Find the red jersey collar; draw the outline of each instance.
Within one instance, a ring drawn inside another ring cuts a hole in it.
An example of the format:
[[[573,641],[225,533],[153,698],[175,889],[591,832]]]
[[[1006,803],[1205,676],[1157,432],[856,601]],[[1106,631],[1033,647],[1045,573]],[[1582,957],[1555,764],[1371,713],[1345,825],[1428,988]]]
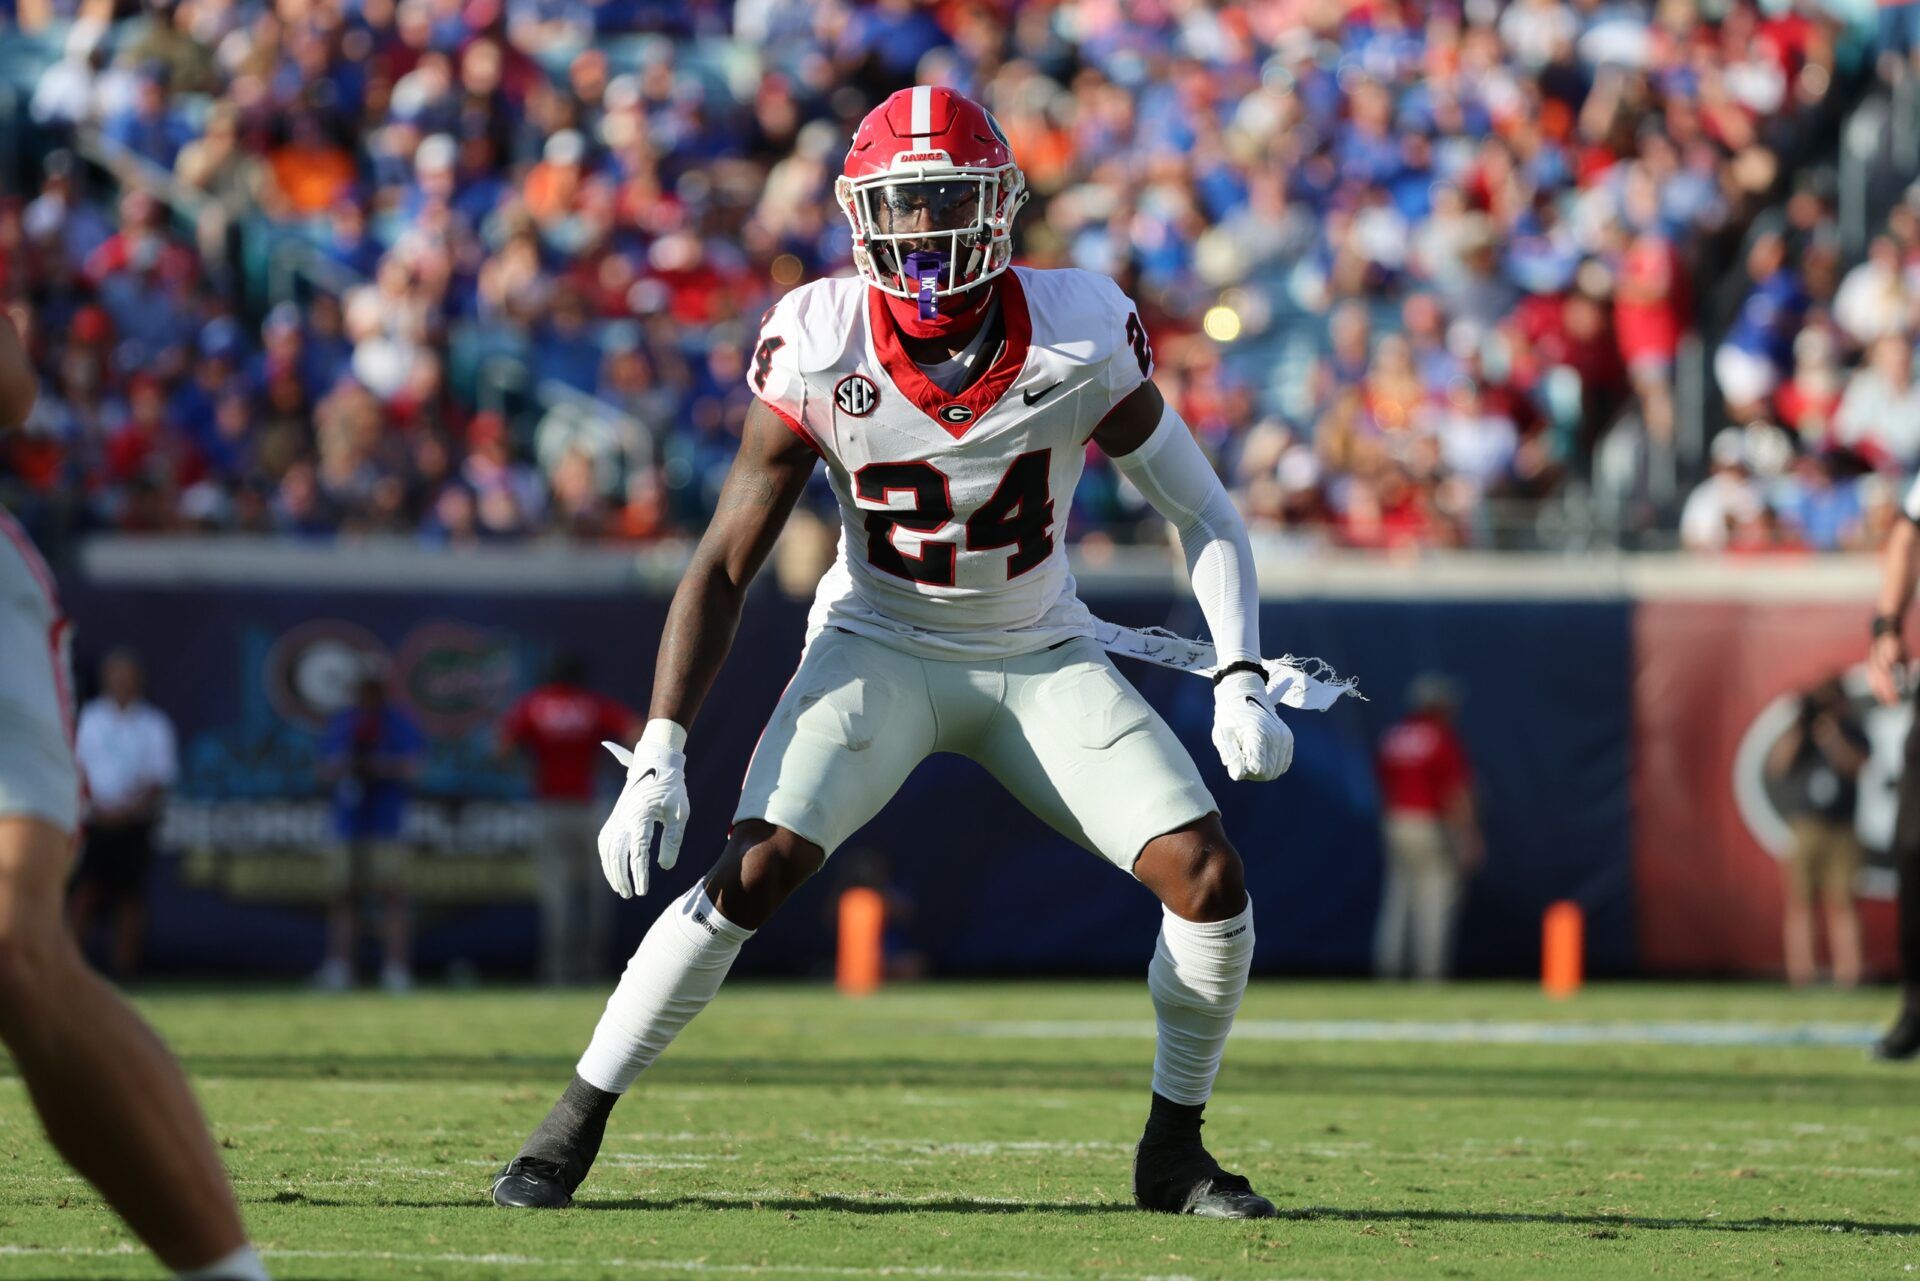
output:
[[[1033,329],[1024,291],[1016,273],[1010,270],[998,278],[999,298],[1005,334],[1000,354],[987,372],[957,395],[950,395],[928,379],[903,348],[896,326],[879,290],[868,288],[869,326],[875,353],[894,386],[952,437],[958,440],[998,402],[1024,369]]]

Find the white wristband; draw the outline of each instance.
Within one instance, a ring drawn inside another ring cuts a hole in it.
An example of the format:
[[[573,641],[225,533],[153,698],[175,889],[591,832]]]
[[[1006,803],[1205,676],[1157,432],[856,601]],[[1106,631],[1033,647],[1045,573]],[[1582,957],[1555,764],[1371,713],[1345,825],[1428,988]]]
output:
[[[653,718],[646,722],[639,740],[644,745],[660,747],[672,752],[683,752],[689,731],[677,723],[665,718]]]

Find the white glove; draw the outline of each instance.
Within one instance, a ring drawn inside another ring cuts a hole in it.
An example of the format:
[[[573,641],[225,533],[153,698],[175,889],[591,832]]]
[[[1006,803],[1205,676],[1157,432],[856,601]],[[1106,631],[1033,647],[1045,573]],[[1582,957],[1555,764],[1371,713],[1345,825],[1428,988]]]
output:
[[[1293,758],[1294,736],[1286,724],[1277,716],[1261,675],[1248,671],[1235,671],[1215,685],[1215,719],[1212,738],[1224,766],[1235,781],[1268,781],[1287,771]]]
[[[621,794],[599,834],[598,847],[606,880],[623,899],[646,894],[649,882],[649,858],[656,835],[659,843],[658,860],[662,871],[675,867],[691,809],[684,776],[686,730],[673,722],[658,718],[648,721],[631,754],[613,742],[602,743],[627,769],[627,780]]]

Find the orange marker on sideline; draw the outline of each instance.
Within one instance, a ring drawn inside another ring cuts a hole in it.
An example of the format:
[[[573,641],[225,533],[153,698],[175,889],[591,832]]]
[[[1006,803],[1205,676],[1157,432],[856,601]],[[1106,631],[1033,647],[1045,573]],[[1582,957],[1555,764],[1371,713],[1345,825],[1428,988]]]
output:
[[[1583,981],[1584,939],[1583,912],[1577,903],[1563,900],[1551,904],[1543,916],[1541,981],[1543,992],[1549,997],[1563,999],[1571,997],[1579,991]]]
[[[844,891],[839,901],[836,983],[841,992],[851,996],[862,996],[877,990],[882,982],[883,956],[884,900],[879,891],[869,888],[855,888]]]

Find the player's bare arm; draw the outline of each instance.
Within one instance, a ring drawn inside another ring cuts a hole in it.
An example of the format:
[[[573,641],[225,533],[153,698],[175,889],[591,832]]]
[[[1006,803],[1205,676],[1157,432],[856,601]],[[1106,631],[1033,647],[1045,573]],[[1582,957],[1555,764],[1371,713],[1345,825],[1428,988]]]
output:
[[[804,489],[817,457],[764,402],[755,400],[748,410],[740,447],[719,494],[715,515],[697,546],[671,604],[658,655],[648,717],[688,726],[699,710],[731,646],[748,587],[766,559]]]
[[[684,777],[686,731],[710,690],[735,636],[748,588],[770,552],[811,474],[817,455],[766,403],[755,400],[747,411],[740,448],[724,482],[714,516],[696,548],[671,604],[658,655],[649,718],[631,753],[616,751],[628,768],[628,782],[599,836],[599,850],[608,883],[623,897],[646,894],[653,859],[665,870],[675,866],[690,809]]]
[[[30,363],[14,317],[0,309],[0,433],[15,428],[23,423],[31,412],[37,398],[38,382]]]
[[[1890,706],[1899,702],[1905,688],[1907,653],[1904,641],[1904,622],[1915,592],[1916,578],[1920,578],[1920,524],[1910,518],[1897,520],[1885,553],[1869,658],[1869,675],[1872,688],[1882,702]]]
[[[1094,431],[1093,441],[1107,456],[1116,460],[1132,454],[1144,444],[1158,427],[1166,409],[1164,398],[1155,383],[1147,380],[1111,410]]]

